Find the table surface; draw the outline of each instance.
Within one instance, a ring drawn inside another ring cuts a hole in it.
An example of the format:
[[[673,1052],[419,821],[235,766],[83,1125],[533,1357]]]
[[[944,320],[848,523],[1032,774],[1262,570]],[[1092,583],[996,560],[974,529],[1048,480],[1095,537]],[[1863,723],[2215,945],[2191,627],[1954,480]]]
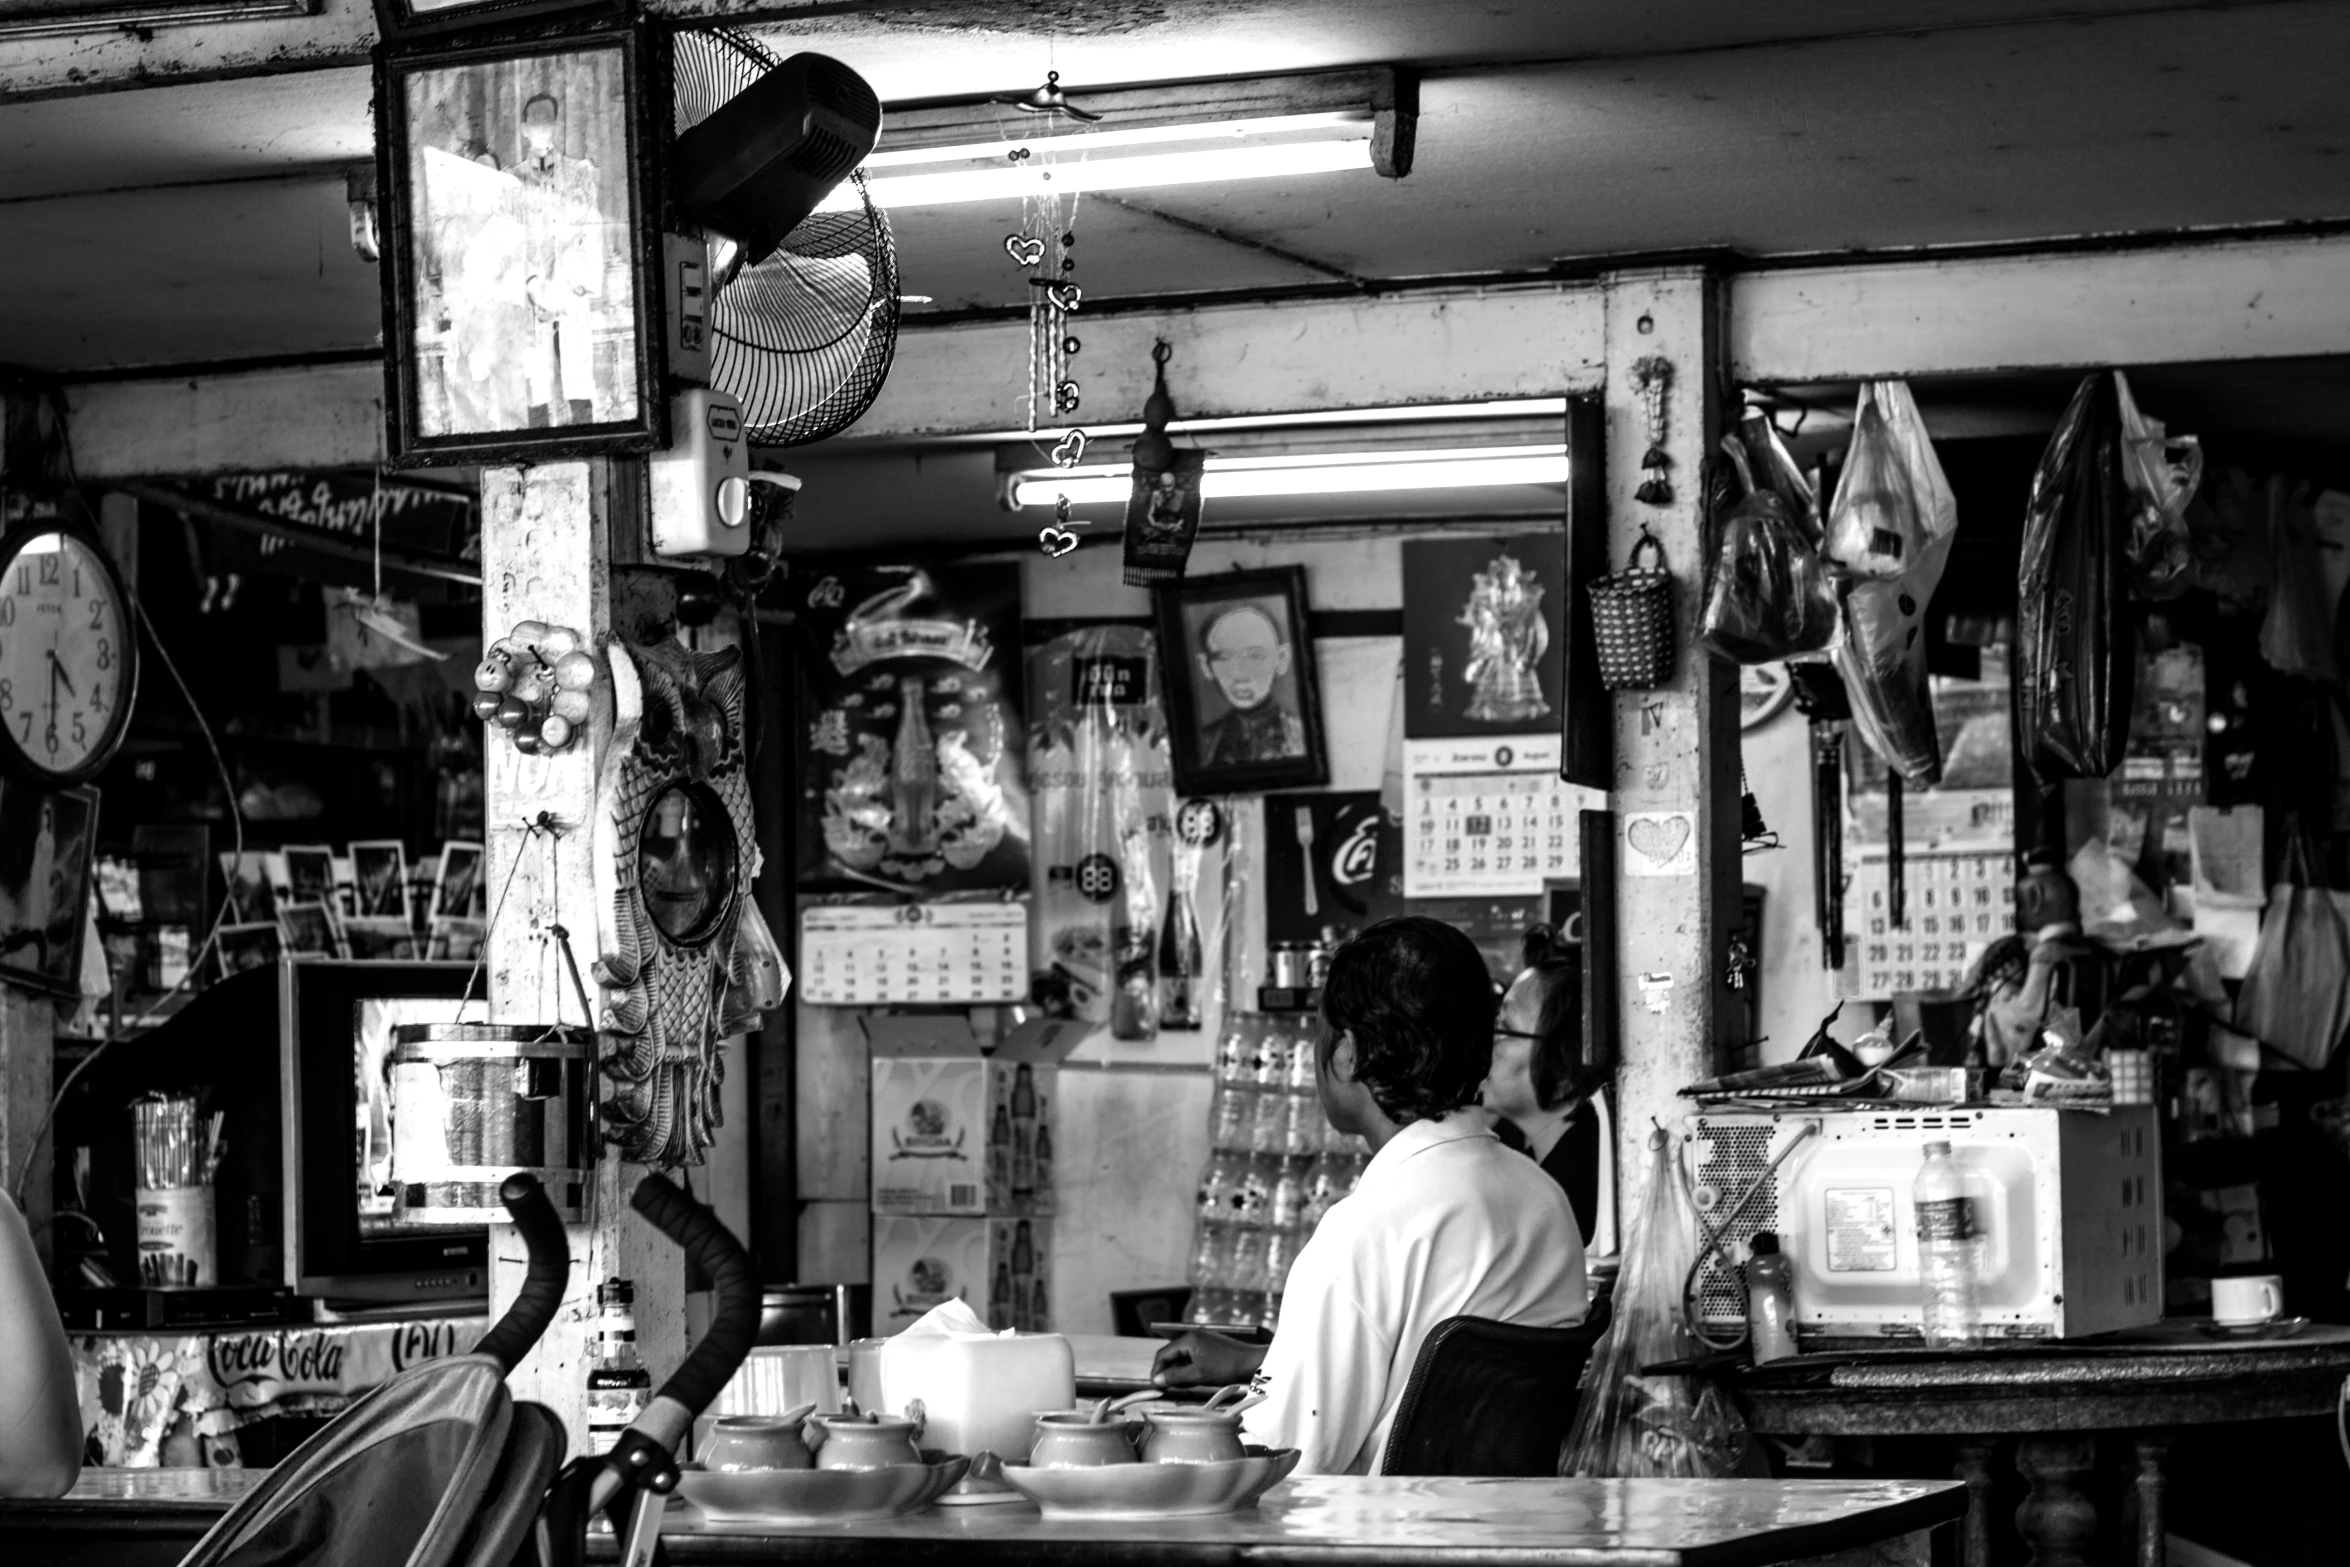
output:
[[[1157,1521],[1045,1520],[1030,1506],[952,1510],[932,1507],[903,1518],[760,1533],[673,1533],[664,1537],[674,1561],[954,1558],[957,1562],[1121,1558],[1160,1561],[1426,1561],[1582,1567],[1757,1567],[1877,1544],[1955,1520],[1964,1509],[1964,1487],[1947,1481],[1593,1480],[1508,1480],[1312,1477],[1279,1484],[1255,1509],[1221,1517]],[[263,1470],[87,1470],[68,1497],[48,1502],[0,1502],[0,1533],[36,1525],[103,1531],[148,1516],[216,1515],[260,1480]]]
[[[2099,1340],[1998,1345],[1978,1352],[1941,1353],[1913,1347],[1803,1356],[1727,1373],[1725,1383],[1755,1429],[1770,1434],[1976,1434],[2112,1430],[2226,1423],[2331,1413],[2350,1366],[2350,1327],[2314,1323],[2288,1336],[2253,1339],[2209,1337],[2194,1322],[2169,1321],[2147,1329]]]

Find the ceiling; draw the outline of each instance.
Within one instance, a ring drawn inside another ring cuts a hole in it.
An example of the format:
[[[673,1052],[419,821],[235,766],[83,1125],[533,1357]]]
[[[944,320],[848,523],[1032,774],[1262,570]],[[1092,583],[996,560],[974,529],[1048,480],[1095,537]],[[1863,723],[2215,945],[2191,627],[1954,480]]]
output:
[[[1022,89],[1056,67],[1071,87],[1384,62],[1425,67],[1416,168],[1400,182],[1361,172],[1087,199],[1079,215],[1081,280],[1091,300],[1322,283],[1333,270],[1375,282],[1543,270],[1557,258],[1723,246],[1762,256],[2350,217],[2350,97],[2339,89],[2339,62],[2350,58],[2350,7],[2319,3],[2176,5],[2065,0],[1918,0],[1891,34],[1869,0],[1793,0],[1780,4],[1386,0],[973,0],[969,3],[841,7],[765,32],[848,60],[891,101]],[[379,334],[377,276],[343,238],[341,169],[369,155],[369,81],[344,46],[315,63],[282,51],[274,74],[5,101],[9,83],[38,77],[0,56],[0,363],[68,375],[371,348]],[[974,205],[897,214],[905,288],[948,310],[1013,306],[1027,292],[999,246],[1011,213]],[[1169,222],[1167,216],[1308,258],[1310,266]]]

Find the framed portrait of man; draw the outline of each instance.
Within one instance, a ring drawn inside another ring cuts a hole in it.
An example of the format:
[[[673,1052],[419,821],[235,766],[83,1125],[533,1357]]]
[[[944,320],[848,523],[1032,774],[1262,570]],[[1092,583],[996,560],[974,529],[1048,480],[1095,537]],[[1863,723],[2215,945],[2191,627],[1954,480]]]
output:
[[[665,401],[658,393],[657,266],[643,37],[636,27],[614,26],[431,51],[385,51],[377,68],[378,147],[387,364],[386,417],[394,465],[535,461],[650,450],[666,443]]]
[[[1188,579],[1154,588],[1154,606],[1161,642],[1175,785],[1183,795],[1212,795],[1323,787],[1329,776],[1314,657],[1308,630],[1304,568],[1291,566]]]

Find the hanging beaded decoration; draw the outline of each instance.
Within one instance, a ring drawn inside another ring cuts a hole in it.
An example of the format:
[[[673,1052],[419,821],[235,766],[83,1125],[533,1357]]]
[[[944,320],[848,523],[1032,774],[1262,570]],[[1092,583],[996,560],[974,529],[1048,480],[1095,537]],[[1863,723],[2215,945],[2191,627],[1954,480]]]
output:
[[[1632,367],[1634,387],[1642,401],[1649,444],[1640,461],[1644,476],[1634,495],[1641,502],[1658,507],[1669,505],[1674,497],[1667,471],[1672,464],[1663,447],[1666,436],[1666,398],[1674,373],[1672,364],[1661,355],[1651,354],[1636,360]]]
[[[1044,451],[1041,438],[1057,426],[1065,431],[1048,449],[1054,467],[1072,469],[1082,461],[1088,440],[1085,430],[1072,422],[1081,405],[1081,389],[1071,363],[1083,348],[1070,320],[1080,309],[1084,292],[1074,278],[1078,193],[1051,191],[1024,196],[1022,228],[1004,237],[1006,255],[1029,275],[1031,333],[1028,377],[1024,395],[1026,429]],[[1023,112],[1082,125],[1102,118],[1070,102],[1059,88],[1057,72],[1050,72],[1044,87],[1010,104]],[[1073,518],[1067,497],[1056,499],[1054,523],[1038,533],[1039,546],[1048,557],[1064,556],[1080,542],[1072,529],[1089,525]],[[1027,145],[1013,145],[1005,155],[1015,166],[1031,161],[1034,151]]]

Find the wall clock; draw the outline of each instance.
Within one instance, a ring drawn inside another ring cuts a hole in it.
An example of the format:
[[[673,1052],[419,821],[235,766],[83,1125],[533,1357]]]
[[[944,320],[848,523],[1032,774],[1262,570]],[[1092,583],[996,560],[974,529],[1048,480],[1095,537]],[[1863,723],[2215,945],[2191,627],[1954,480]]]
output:
[[[110,761],[124,740],[136,691],[137,645],[127,594],[102,543],[88,529],[52,518],[24,525],[0,543],[0,737],[0,767],[33,784],[57,789],[86,781]]]

